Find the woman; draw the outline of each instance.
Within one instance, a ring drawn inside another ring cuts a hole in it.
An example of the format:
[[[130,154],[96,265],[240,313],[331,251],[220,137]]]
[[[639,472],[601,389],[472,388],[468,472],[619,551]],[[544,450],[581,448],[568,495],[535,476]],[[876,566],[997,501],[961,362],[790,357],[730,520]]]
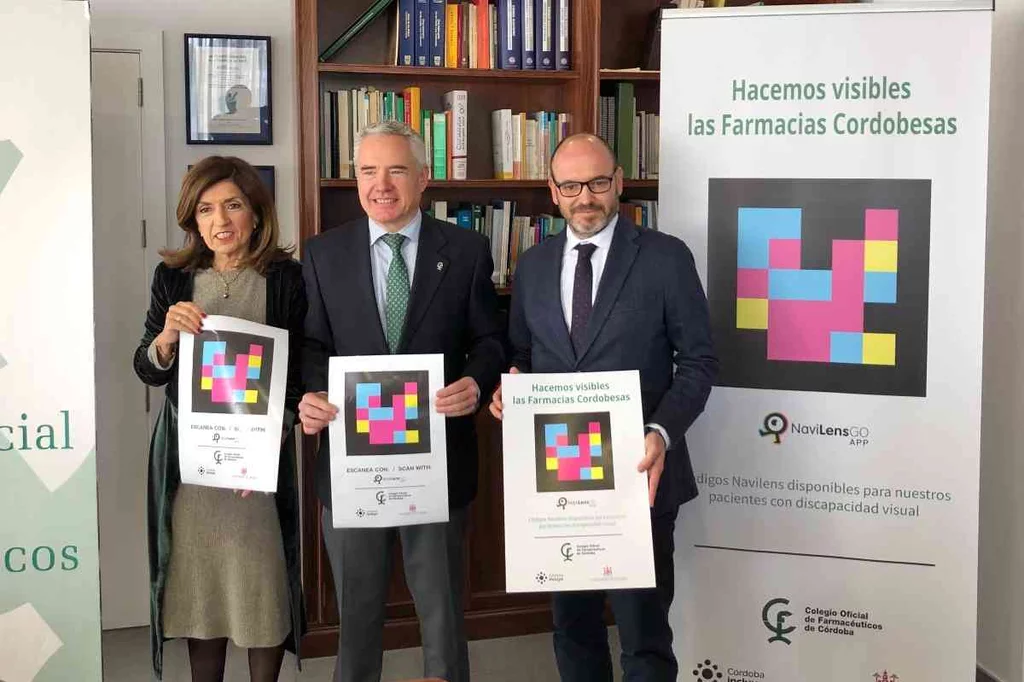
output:
[[[278,247],[279,229],[272,198],[253,167],[238,158],[214,156],[195,164],[183,180],[177,211],[177,221],[186,234],[182,249],[162,252],[163,262],[156,269],[144,334],[133,359],[136,373],[147,385],[168,387],[151,442],[148,497],[151,594],[151,634],[154,671],[161,677],[164,640],[187,637],[193,682],[218,682],[223,679],[227,639],[248,650],[250,677],[255,682],[277,680],[285,648],[296,652],[304,625],[300,580],[298,488],[292,431],[301,390],[299,356],[306,301],[300,265],[291,258],[291,250]],[[177,448],[177,348],[181,332],[198,333],[207,314],[227,315],[289,330],[290,352],[277,494],[268,495],[181,484]]]

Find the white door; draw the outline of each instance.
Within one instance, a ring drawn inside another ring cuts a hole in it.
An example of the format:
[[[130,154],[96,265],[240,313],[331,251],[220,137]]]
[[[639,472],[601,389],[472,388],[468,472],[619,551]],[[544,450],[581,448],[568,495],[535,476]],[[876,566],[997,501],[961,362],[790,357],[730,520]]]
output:
[[[145,262],[146,247],[143,229],[142,120],[139,91],[140,57],[138,52],[92,51],[92,77],[95,297],[97,462],[102,624],[104,629],[140,626],[149,623],[146,502],[149,425],[147,392],[132,370],[132,356],[140,337],[148,301],[148,275]]]

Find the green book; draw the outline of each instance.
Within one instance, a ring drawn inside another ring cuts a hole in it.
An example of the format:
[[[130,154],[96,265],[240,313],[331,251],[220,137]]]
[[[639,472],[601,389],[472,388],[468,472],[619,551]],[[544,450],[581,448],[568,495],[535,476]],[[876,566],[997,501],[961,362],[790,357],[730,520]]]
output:
[[[615,151],[619,165],[623,167],[625,179],[635,179],[637,174],[633,164],[633,134],[635,119],[635,108],[634,85],[630,82],[622,82],[617,85],[616,104],[616,138]]]
[[[395,104],[395,117],[397,121],[405,123],[406,122],[405,115],[405,99],[398,93],[393,93]]]
[[[394,119],[394,92],[385,92],[383,98],[383,120],[385,121]]]
[[[433,138],[432,134],[433,122],[433,110],[421,109],[421,129],[426,150],[426,161],[428,172],[428,176],[433,177]]]
[[[447,134],[446,117],[444,112],[438,112],[433,114],[433,176],[434,180],[447,180]]]
[[[330,59],[381,14],[391,5],[394,0],[378,0],[359,17],[332,43],[319,55],[319,62],[326,62]]]

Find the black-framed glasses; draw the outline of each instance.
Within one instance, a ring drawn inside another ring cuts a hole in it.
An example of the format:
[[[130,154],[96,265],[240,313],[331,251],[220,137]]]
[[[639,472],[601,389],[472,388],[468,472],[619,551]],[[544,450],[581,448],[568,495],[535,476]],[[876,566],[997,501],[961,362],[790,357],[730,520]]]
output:
[[[580,195],[585,185],[593,194],[602,194],[608,191],[612,186],[614,180],[613,176],[599,176],[585,182],[575,181],[568,181],[555,184],[562,196],[568,198],[572,198]]]

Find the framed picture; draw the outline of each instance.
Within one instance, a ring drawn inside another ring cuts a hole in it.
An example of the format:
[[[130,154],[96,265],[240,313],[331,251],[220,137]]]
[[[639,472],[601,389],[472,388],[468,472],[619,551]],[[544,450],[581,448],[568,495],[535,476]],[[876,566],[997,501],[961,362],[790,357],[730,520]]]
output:
[[[268,36],[221,35],[220,34],[185,34],[186,144],[272,144],[271,40]]]

